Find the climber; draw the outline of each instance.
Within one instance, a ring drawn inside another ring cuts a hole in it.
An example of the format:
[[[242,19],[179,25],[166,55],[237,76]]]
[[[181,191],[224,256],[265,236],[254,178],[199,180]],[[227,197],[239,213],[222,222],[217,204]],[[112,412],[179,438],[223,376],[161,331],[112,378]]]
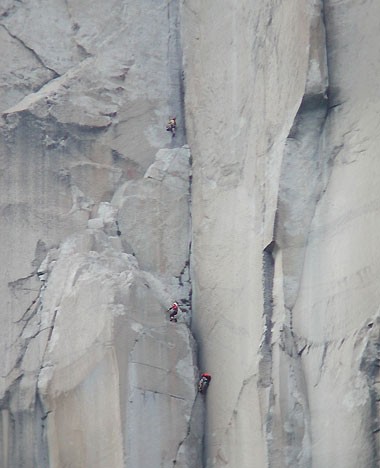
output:
[[[198,391],[203,394],[205,393],[211,381],[211,375],[207,373],[202,373],[201,377],[198,383]]]
[[[175,137],[176,131],[176,117],[171,117],[173,118],[170,118],[166,126],[166,131],[170,131],[172,133],[172,137]]]
[[[179,311],[179,306],[177,302],[174,302],[171,306],[166,312],[171,312],[169,316],[169,320],[172,322],[177,322],[177,318],[176,317]]]

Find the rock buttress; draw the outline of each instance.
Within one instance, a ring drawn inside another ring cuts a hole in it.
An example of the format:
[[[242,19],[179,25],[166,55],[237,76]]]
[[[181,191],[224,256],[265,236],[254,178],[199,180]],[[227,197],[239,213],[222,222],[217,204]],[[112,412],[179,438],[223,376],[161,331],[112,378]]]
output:
[[[0,292],[4,306],[1,313],[0,348],[2,355],[0,386],[0,447],[1,465],[7,468],[18,466],[125,466],[129,459],[140,465],[199,466],[201,431],[195,399],[196,368],[194,358],[194,342],[187,327],[191,316],[189,262],[189,149],[180,149],[184,142],[181,59],[177,2],[145,1],[82,2],[55,0],[48,5],[39,0],[30,4],[6,0],[0,8],[1,61],[0,94],[2,101],[0,132],[1,196],[0,210],[4,222],[0,234],[0,259],[5,268]],[[143,411],[147,428],[152,420],[163,428],[150,450],[140,444],[138,431],[132,433],[133,403]],[[119,204],[113,202],[116,191],[139,179],[136,195],[141,202],[137,208],[119,195]],[[183,313],[176,328],[165,321],[164,311],[174,299],[181,301]],[[177,116],[178,130],[175,140],[165,130],[165,122],[172,113]],[[154,161],[158,150],[166,148],[167,152],[152,169],[156,176],[143,176]],[[148,206],[160,199],[161,211],[151,221]],[[144,234],[141,240],[129,221],[134,218]],[[173,255],[161,249],[172,248]],[[174,209],[168,214],[166,204]]]

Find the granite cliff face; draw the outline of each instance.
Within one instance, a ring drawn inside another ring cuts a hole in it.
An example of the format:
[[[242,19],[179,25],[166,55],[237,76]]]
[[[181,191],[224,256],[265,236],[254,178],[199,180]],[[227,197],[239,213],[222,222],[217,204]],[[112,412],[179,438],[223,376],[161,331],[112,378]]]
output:
[[[367,468],[379,465],[379,384],[380,300],[377,282],[380,261],[377,245],[379,192],[377,147],[380,103],[376,87],[380,69],[379,21],[380,4],[372,0],[267,0],[260,2],[220,0],[111,0],[3,0],[0,6],[0,181],[0,258],[2,266],[0,332],[0,466],[6,468],[32,467],[151,468],[158,467]],[[214,376],[206,398],[197,395],[198,363]],[[174,299],[182,302],[178,324],[170,323],[164,313]],[[174,114],[179,125],[175,139],[165,130],[166,120]]]
[[[81,467],[164,466],[197,467],[201,466],[202,400],[197,397],[196,345],[189,328],[191,318],[189,262],[190,233],[190,149],[184,145],[181,63],[178,4],[153,1],[78,2],[69,0],[21,2],[2,2],[0,28],[2,53],[0,86],[2,119],[0,133],[2,228],[1,232],[2,296],[0,415],[0,466],[5,468],[28,467]],[[170,323],[164,312],[174,300],[181,300],[182,310],[177,324]],[[180,124],[175,141],[165,130],[166,119],[174,112]]]
[[[214,375],[207,401],[206,466],[331,467],[373,467],[379,464],[378,413],[379,306],[377,233],[379,192],[377,147],[380,103],[376,95],[380,48],[378,42],[380,4],[372,1],[302,1],[226,2],[184,2],[184,43],[186,87],[187,134],[193,157],[192,211],[193,215],[193,295],[194,327],[200,348],[201,363]]]

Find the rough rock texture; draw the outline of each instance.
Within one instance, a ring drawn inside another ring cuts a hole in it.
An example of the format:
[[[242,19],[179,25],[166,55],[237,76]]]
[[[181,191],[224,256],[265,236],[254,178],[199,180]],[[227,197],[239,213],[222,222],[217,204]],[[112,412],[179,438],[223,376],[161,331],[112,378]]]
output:
[[[184,264],[183,259],[188,257],[190,240],[189,185],[189,148],[179,148],[175,150],[166,149],[158,151],[156,161],[148,170],[143,179],[127,182],[119,188],[113,199],[113,204],[117,206],[119,211],[119,225],[121,232],[121,239],[126,251],[131,250],[139,259],[140,265],[145,269],[159,273],[165,272],[177,277],[182,281],[184,274],[188,281],[188,262]],[[146,219],[153,228],[146,230]]]
[[[188,326],[191,318],[191,287],[189,269],[190,223],[190,152],[185,143],[182,109],[181,51],[179,41],[179,7],[174,1],[98,1],[44,0],[30,1],[6,0],[0,5],[0,97],[2,117],[0,125],[0,209],[3,222],[0,231],[0,259],[3,269],[0,291],[2,302],[0,336],[0,466],[4,468],[38,467],[198,467],[202,464],[203,399],[197,398],[196,347]],[[177,325],[170,323],[164,312],[175,299],[183,301]],[[164,129],[168,116],[177,116],[178,130],[175,139]]]
[[[50,463],[58,459],[63,466],[123,466],[124,458],[126,466],[148,466],[158,460],[167,467],[176,459],[177,447],[186,439],[196,395],[194,384],[196,373],[194,355],[195,349],[185,323],[180,323],[176,328],[164,318],[162,303],[166,293],[161,283],[152,275],[139,269],[134,257],[114,249],[103,232],[91,229],[85,234],[69,240],[61,248],[58,258],[46,280],[41,316],[41,327],[48,332],[47,343],[40,371],[40,361],[35,362],[38,379],[38,398],[46,418],[42,437],[46,439]],[[157,437],[157,426],[165,427],[165,437]],[[36,395],[31,387],[31,399]],[[24,395],[24,402],[32,406]],[[42,342],[47,339],[40,333]],[[21,368],[24,369],[25,354]]]
[[[207,398],[205,457],[206,467],[241,466],[318,468],[327,467],[375,467],[379,464],[378,367],[379,330],[378,325],[379,291],[377,282],[379,259],[376,245],[378,221],[377,147],[380,103],[376,93],[380,50],[377,38],[380,12],[378,1],[296,0],[255,2],[203,1],[183,1],[183,37],[186,84],[187,134],[193,157],[192,211],[193,215],[192,263],[194,328],[200,347],[201,364],[214,376]]]
[[[380,332],[379,252],[377,246],[379,202],[377,145],[380,109],[378,94],[380,5],[377,0],[207,0],[2,0],[0,9],[0,210],[3,222],[0,231],[1,282],[0,349],[0,467],[191,468],[373,468],[379,466]],[[213,376],[206,398],[196,395],[196,346],[188,325],[197,339],[201,366]],[[163,311],[176,299],[183,305],[177,324],[169,323]],[[179,128],[174,139],[165,129],[166,118],[176,115]]]
[[[97,215],[88,221],[89,229],[68,239],[57,249],[51,249],[35,273],[41,288],[35,292],[36,297],[14,324],[19,329],[17,362],[3,381],[4,391],[2,402],[2,466],[91,466],[95,467],[118,466],[151,466],[158,462],[167,466],[197,467],[201,465],[202,400],[198,399],[195,385],[198,374],[196,367],[196,348],[188,328],[189,308],[183,307],[177,324],[171,324],[163,312],[173,298],[182,297],[184,305],[189,304],[189,278],[180,281],[169,273],[161,271],[160,277],[140,269],[135,256],[123,252],[121,238],[116,231],[118,210],[109,203],[101,203]],[[188,149],[166,150],[167,160],[161,157],[157,166],[167,166],[178,153],[184,165],[179,172],[188,176]],[[165,199],[174,203],[179,194],[188,201],[188,184],[178,177],[177,191]],[[157,216],[153,221],[178,235],[176,223]],[[143,190],[139,207],[130,207],[128,213],[130,217],[144,216]],[[187,265],[188,245],[182,256],[183,265]],[[151,229],[148,221],[140,221],[146,230]],[[179,253],[175,252],[174,260],[166,253],[169,260],[178,261]],[[147,211],[151,202],[148,197],[145,202]],[[154,163],[147,175],[156,170]],[[170,175],[173,184],[176,176]]]
[[[206,466],[250,466],[253,462],[258,466],[272,466],[269,438],[276,438],[269,427],[273,396],[271,324],[272,306],[273,264],[271,252],[282,158],[286,141],[304,94],[309,65],[310,13],[305,2],[265,2],[265,6],[258,3],[244,2],[238,6],[226,1],[205,5],[199,2],[184,5],[185,29],[184,47],[186,80],[187,132],[193,156],[193,253],[194,319],[196,335],[201,348],[202,366],[214,375],[207,400],[206,449]],[[235,448],[235,440],[239,440],[239,449]]]
[[[324,126],[320,152],[324,178],[309,231],[302,276],[297,299],[293,309],[294,333],[304,340],[305,349],[302,354],[304,370],[310,390],[308,396],[312,429],[313,444],[311,453],[314,466],[333,465],[351,467],[379,466],[379,413],[377,392],[379,355],[379,290],[378,286],[379,258],[376,234],[379,216],[378,206],[379,190],[377,182],[380,167],[377,156],[379,115],[380,104],[375,91],[375,81],[379,71],[380,46],[375,38],[379,27],[380,4],[366,0],[360,4],[330,1],[325,3],[329,73],[329,109]]]

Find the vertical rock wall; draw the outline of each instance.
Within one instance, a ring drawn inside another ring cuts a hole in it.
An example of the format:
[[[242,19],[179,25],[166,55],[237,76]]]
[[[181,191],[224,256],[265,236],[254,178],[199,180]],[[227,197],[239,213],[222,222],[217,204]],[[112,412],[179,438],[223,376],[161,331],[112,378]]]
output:
[[[201,467],[202,400],[196,398],[196,347],[188,326],[191,318],[189,259],[190,231],[190,153],[184,135],[178,4],[164,1],[25,1],[7,0],[0,5],[0,94],[1,98],[0,151],[0,209],[3,222],[0,237],[0,259],[3,270],[0,292],[2,300],[0,336],[0,465],[5,468],[30,467],[142,467],[160,466]],[[175,299],[183,305],[177,325],[170,323],[164,312]],[[179,125],[175,140],[164,130],[167,118],[175,114]]]
[[[184,53],[185,57],[187,132],[193,156],[193,246],[192,255],[195,332],[201,348],[201,364],[214,375],[207,399],[206,466],[269,466],[272,450],[269,443],[269,414],[273,399],[271,318],[273,305],[273,285],[272,245],[282,160],[286,139],[303,98],[308,73],[311,14],[304,1],[269,2],[260,3],[224,1],[220,2],[185,2],[183,9],[185,20]]]
[[[193,156],[193,238],[192,261],[194,293],[194,329],[200,345],[201,364],[214,376],[207,400],[205,460],[207,467],[237,466],[304,467],[365,467],[378,465],[378,305],[376,232],[377,228],[377,135],[379,99],[376,95],[379,57],[377,34],[380,16],[377,2],[269,0],[264,2],[194,1],[183,1],[187,133]]]
[[[312,452],[313,466],[335,465],[353,468],[360,466],[379,466],[379,414],[378,403],[379,289],[378,285],[379,255],[377,246],[378,206],[379,190],[377,181],[380,168],[378,158],[378,132],[380,103],[378,98],[376,81],[380,70],[380,48],[376,38],[379,29],[380,5],[376,2],[339,2],[334,0],[325,2],[329,75],[329,107],[321,140],[320,159],[327,161],[322,188],[309,230],[302,277],[293,311],[294,332],[303,342],[302,360],[307,381],[313,440]]]
[[[374,0],[267,0],[260,2],[221,0],[141,1],[5,0],[0,4],[0,209],[3,221],[0,233],[1,284],[0,463],[1,467],[185,467],[364,468],[378,466],[379,304],[377,234],[378,222],[377,141],[380,7]],[[200,346],[201,367],[214,376],[206,398],[206,430],[202,453],[203,401],[196,393],[196,347],[189,329],[193,296],[193,329]],[[177,325],[168,322],[163,311],[177,298],[183,305]],[[169,115],[176,115],[179,126],[175,140],[163,129]],[[186,129],[181,100],[186,91]],[[182,71],[180,34],[184,53],[184,77]]]

